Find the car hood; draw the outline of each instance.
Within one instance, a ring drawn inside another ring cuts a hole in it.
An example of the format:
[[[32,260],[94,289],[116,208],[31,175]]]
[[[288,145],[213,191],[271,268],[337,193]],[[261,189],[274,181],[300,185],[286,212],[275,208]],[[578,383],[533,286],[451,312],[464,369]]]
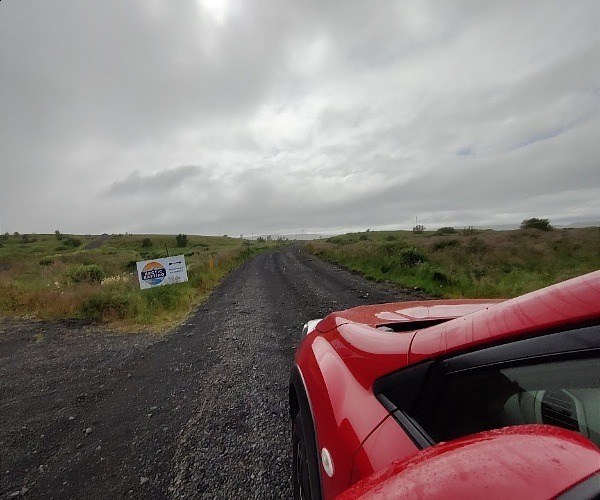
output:
[[[352,323],[361,323],[373,327],[402,323],[418,323],[422,322],[457,318],[484,309],[502,301],[502,299],[462,299],[458,300],[436,300],[399,302],[361,306],[332,313],[318,323],[316,329],[323,334],[343,324]]]

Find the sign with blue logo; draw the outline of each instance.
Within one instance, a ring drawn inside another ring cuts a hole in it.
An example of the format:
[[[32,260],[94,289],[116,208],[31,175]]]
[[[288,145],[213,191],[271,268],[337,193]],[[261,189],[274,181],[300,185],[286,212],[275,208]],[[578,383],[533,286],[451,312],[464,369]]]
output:
[[[137,267],[138,277],[141,289],[146,289],[164,285],[184,282],[188,281],[186,265],[184,255],[143,261],[136,263]]]

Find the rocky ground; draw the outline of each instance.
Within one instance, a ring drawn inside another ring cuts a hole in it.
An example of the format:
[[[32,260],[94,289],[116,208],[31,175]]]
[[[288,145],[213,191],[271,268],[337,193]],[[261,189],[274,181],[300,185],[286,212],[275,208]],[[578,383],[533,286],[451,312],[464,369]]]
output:
[[[164,334],[116,334],[94,324],[34,322],[7,320],[0,321],[0,496],[42,498],[290,498],[291,454],[287,396],[288,374],[304,321],[359,304],[424,298],[422,294],[373,283],[307,254],[299,247],[293,246],[260,255],[228,275],[209,300],[175,331]]]

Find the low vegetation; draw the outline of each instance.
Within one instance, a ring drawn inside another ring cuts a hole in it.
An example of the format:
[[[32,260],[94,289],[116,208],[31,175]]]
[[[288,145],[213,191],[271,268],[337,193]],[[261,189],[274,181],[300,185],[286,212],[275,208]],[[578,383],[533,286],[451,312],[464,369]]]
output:
[[[313,253],[376,280],[395,282],[403,286],[419,288],[435,296],[446,297],[478,297],[495,298],[516,296],[600,268],[600,228],[559,229],[548,230],[543,218],[540,228],[503,231],[456,230],[447,227],[440,230],[417,233],[407,231],[354,233],[311,242],[306,247]]]
[[[272,247],[276,243],[250,241],[224,237],[178,236],[160,236],[113,235],[104,240],[100,248],[86,250],[84,246],[93,241],[95,237],[64,235],[57,232],[50,235],[2,235],[0,242],[0,315],[49,319],[77,318],[104,321],[123,329],[164,329],[184,319],[196,305],[200,303],[230,270],[258,252]],[[136,261],[167,257],[167,247],[171,254],[184,254],[188,270],[189,282],[141,291],[137,281]]]

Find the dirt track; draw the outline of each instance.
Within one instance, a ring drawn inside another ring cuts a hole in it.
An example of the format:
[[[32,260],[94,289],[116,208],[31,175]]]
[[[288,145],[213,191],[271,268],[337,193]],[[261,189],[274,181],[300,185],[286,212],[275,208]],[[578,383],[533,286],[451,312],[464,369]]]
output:
[[[297,246],[260,255],[230,274],[202,307],[177,330],[167,335],[124,335],[105,332],[100,326],[65,323],[0,322],[0,497],[61,498],[289,498],[291,469],[287,407],[288,373],[303,321],[354,305],[419,298],[423,295],[376,284],[307,255]]]

